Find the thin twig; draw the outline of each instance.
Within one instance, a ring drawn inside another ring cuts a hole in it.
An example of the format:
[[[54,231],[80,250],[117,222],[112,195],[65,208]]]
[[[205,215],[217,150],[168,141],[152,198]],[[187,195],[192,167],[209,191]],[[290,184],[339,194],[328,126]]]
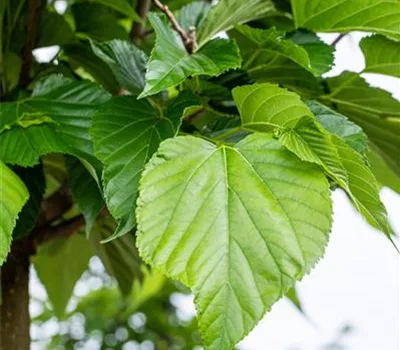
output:
[[[173,28],[180,36],[186,49],[190,54],[193,53],[196,48],[195,28],[191,27],[189,34],[185,32],[185,31],[179,24],[173,14],[169,9],[167,5],[162,4],[159,0],[152,0],[153,4],[163,12],[167,17],[171,23]]]
[[[40,0],[29,0],[28,7],[28,19],[26,33],[26,40],[24,49],[23,54],[23,62],[20,75],[19,84],[22,88],[26,88],[30,81],[30,74],[32,63],[33,57],[32,52],[35,47],[36,40],[36,36],[38,21],[38,15],[40,7]]]
[[[140,18],[141,18],[142,22],[134,22],[131,29],[130,36],[131,40],[134,41],[141,41],[145,37],[146,31],[145,26],[146,22],[147,14],[150,8],[151,2],[151,0],[139,0],[136,7],[136,11]]]
[[[338,35],[331,44],[332,47],[335,47],[343,38],[344,37],[348,34],[347,33],[343,33],[339,35]]]

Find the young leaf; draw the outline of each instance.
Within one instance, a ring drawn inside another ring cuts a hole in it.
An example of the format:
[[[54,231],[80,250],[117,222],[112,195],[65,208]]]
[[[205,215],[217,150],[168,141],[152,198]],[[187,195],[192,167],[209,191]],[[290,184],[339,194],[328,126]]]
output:
[[[375,32],[399,38],[400,22],[400,2],[392,0],[385,1],[369,0],[322,0],[318,1],[314,0],[291,0],[294,18],[298,28],[305,28],[310,29],[316,32],[337,32],[360,31]]]
[[[66,308],[71,297],[74,287],[76,283],[88,266],[92,253],[89,243],[83,235],[75,234],[66,238],[57,238],[52,240],[44,245],[40,245],[37,253],[32,259],[36,271],[47,292],[51,304],[58,319],[64,319]]]
[[[191,55],[189,55],[184,46],[180,37],[171,28],[165,15],[161,14],[149,13],[148,17],[156,33],[156,42],[152,51],[146,74],[146,84],[144,90],[138,97],[141,98],[158,93],[181,83],[190,76],[203,75],[207,75],[216,76],[229,69],[239,68],[241,61],[239,51],[234,41],[222,39],[215,39],[209,42]]]
[[[13,172],[0,160],[0,214],[1,218],[0,227],[0,267],[6,259],[10,249],[12,238],[12,234],[19,213],[28,199],[29,195],[27,188],[14,172]]]
[[[376,151],[372,150],[367,154],[370,167],[380,186],[386,186],[390,188],[400,194],[400,176],[390,169],[390,168],[379,154]]]
[[[91,46],[94,53],[109,66],[120,84],[129,91],[133,93],[139,93],[145,87],[145,81],[144,77],[148,58],[144,52],[131,43],[116,39],[115,40],[100,43],[91,41]]]
[[[162,115],[152,107],[148,101],[144,100],[139,101],[132,97],[115,97],[105,104],[101,110],[94,117],[92,132],[96,156],[104,163],[105,167],[103,175],[104,193],[107,205],[112,215],[119,224],[113,238],[125,234],[135,226],[135,218],[134,213],[139,179],[144,166],[152,154],[156,151],[159,144],[164,139],[175,136],[179,128],[185,108],[199,103],[189,92],[181,95],[169,105]]]
[[[361,39],[360,46],[365,58],[365,68],[362,72],[369,73],[379,73],[400,78],[400,47],[399,43],[380,35],[375,35]]]
[[[81,162],[79,159],[72,157],[66,157],[65,160],[68,171],[69,181],[70,186],[73,197],[80,211],[84,216],[86,228],[86,234],[89,234],[97,217],[104,206],[105,205],[98,185],[93,177]]]
[[[237,26],[230,32],[230,36],[234,38],[237,42],[243,59],[243,64],[242,68],[248,73],[250,77],[259,82],[267,81],[277,83],[308,95],[320,95],[322,92],[319,82],[314,76],[319,74],[320,68],[313,67],[308,52],[302,47],[290,40],[285,39],[283,32],[278,31],[274,28],[263,30],[241,25],[243,26]]]
[[[282,146],[268,134],[254,134],[246,138],[234,147],[216,146],[204,140],[190,136],[180,137],[163,142],[155,155],[146,167],[141,180],[137,211],[138,229],[137,243],[140,254],[145,261],[192,288],[198,313],[199,324],[205,348],[219,350],[230,349],[250,331],[278,299],[322,257],[331,225],[331,203],[328,183],[322,172],[314,165],[301,161]]]
[[[204,44],[215,35],[221,32],[226,31],[238,24],[244,23],[264,17],[269,12],[274,10],[274,6],[272,2],[268,0],[221,0],[209,10],[208,14],[199,26],[197,39],[200,46]]]
[[[116,229],[116,223],[109,217],[98,219],[90,234],[90,241],[97,256],[99,257],[108,273],[117,280],[119,289],[120,289],[123,295],[127,295],[131,292],[134,279],[142,279],[142,272],[140,268],[142,263],[135,247],[135,240],[133,236],[128,234],[105,244],[100,243],[111,236]]]
[[[367,148],[367,137],[361,127],[351,121],[345,116],[327,107],[316,101],[307,101],[306,103],[318,121],[323,127],[326,130],[330,133],[336,135],[342,139],[350,146],[358,152],[361,153],[365,152]]]
[[[272,84],[265,83],[263,84],[257,84],[241,86],[233,89],[232,94],[237,107],[240,113],[242,121],[243,128],[259,131],[269,131],[279,127],[292,127],[304,116],[308,116],[312,117],[312,114],[308,107],[302,102],[299,95]]]
[[[46,185],[42,164],[39,164],[31,168],[13,167],[14,171],[24,183],[29,193],[29,199],[25,204],[20,213],[13,232],[13,238],[16,239],[20,238],[29,233],[35,226],[38,219],[38,215],[40,210],[43,197],[45,191]]]

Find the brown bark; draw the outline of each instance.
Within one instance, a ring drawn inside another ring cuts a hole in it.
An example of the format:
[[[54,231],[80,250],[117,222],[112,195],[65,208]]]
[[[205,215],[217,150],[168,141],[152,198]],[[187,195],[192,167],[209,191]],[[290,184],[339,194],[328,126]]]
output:
[[[14,242],[7,260],[1,269],[1,297],[2,303],[0,307],[0,350],[30,350],[30,326],[29,303],[29,276],[30,256],[32,253],[32,246],[28,240],[20,240]]]

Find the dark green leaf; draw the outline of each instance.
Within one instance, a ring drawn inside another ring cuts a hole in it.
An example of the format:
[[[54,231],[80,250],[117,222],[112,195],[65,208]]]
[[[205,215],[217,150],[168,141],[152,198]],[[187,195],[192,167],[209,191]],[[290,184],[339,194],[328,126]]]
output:
[[[186,32],[189,32],[190,27],[193,26],[197,28],[203,19],[205,19],[211,6],[209,2],[203,1],[195,1],[181,8],[177,17],[177,21]]]
[[[116,39],[111,41],[101,43],[91,42],[91,46],[94,53],[109,66],[117,80],[124,88],[133,93],[139,93],[145,87],[145,73],[147,61],[148,59],[145,53],[129,42]]]
[[[46,10],[42,12],[39,25],[38,31],[38,40],[35,47],[39,48],[44,47],[58,45],[63,45],[70,42],[74,38],[74,33],[71,27],[64,17],[53,11]]]
[[[146,74],[146,85],[139,98],[155,94],[162,91],[175,86],[181,83],[190,76],[203,75],[209,75],[216,76],[229,69],[239,68],[241,62],[239,51],[234,41],[222,39],[215,39],[209,42],[191,55],[189,55],[184,46],[181,39],[177,34],[170,26],[166,16],[162,14],[149,13],[148,17],[156,33],[156,43],[151,55]]]

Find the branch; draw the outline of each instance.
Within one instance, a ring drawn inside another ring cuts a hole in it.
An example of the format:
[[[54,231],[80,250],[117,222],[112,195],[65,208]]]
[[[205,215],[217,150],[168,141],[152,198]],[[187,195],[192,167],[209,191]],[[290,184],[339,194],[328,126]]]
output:
[[[146,20],[148,11],[149,11],[151,3],[151,0],[139,0],[137,4],[136,11],[141,19],[143,23],[135,22],[133,24],[130,33],[131,40],[134,41],[139,41],[144,39],[146,33],[145,28]]]
[[[22,88],[26,88],[30,81],[30,73],[33,59],[32,52],[35,46],[38,20],[38,13],[40,8],[40,4],[41,0],[29,0],[28,7],[28,19],[26,35],[26,40],[23,53],[23,62],[19,79],[19,83]]]
[[[73,218],[65,221],[55,226],[51,226],[43,227],[38,229],[36,235],[34,232],[33,234],[35,246],[42,244],[55,238],[68,237],[73,234],[86,224],[83,216],[81,214]]]
[[[338,35],[330,45],[333,47],[337,47],[336,46],[347,34],[348,33],[343,33],[339,35]]]
[[[190,54],[194,52],[197,47],[196,38],[196,34],[195,27],[191,26],[189,32],[190,33],[186,33],[184,29],[180,26],[173,14],[169,9],[167,5],[162,4],[159,0],[152,0],[153,4],[163,12],[167,17],[171,23],[173,28],[180,36],[188,53]]]

